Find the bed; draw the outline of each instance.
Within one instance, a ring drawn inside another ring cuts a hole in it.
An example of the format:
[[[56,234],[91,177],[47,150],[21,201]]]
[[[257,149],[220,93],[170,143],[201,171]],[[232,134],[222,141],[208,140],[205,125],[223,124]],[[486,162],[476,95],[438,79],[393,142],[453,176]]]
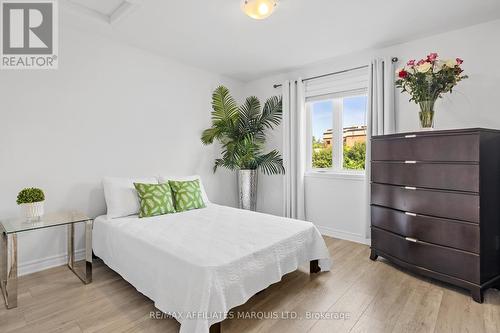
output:
[[[301,263],[311,262],[311,271],[328,271],[330,267],[329,254],[323,238],[312,223],[252,212],[208,203],[206,208],[148,218],[139,219],[137,215],[112,219],[102,216],[95,219],[93,229],[93,252],[108,266],[119,274],[139,291],[154,301],[156,308],[173,317],[181,324],[180,333],[204,333],[220,330],[220,324],[231,308],[243,304],[256,293],[281,280],[282,276],[297,269]]]

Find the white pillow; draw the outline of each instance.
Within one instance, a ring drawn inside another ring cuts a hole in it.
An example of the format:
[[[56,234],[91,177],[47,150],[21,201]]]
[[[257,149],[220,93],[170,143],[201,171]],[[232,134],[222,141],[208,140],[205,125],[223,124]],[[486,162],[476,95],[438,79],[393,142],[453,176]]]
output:
[[[162,183],[167,183],[169,180],[174,181],[186,181],[199,180],[200,186],[201,195],[203,200],[205,204],[209,204],[210,202],[207,195],[200,176],[198,175],[194,175],[190,176],[159,176],[157,181],[161,184]]]
[[[115,218],[133,215],[138,213],[140,209],[140,203],[138,195],[133,183],[158,184],[158,180],[154,177],[142,178],[127,178],[107,177],[103,179],[103,184],[106,204],[107,206],[107,218]]]

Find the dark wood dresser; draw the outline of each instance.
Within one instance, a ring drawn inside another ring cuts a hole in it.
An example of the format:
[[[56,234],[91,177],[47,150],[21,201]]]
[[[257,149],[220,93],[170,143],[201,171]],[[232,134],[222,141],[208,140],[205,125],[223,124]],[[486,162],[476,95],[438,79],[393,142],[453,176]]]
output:
[[[378,255],[412,271],[468,289],[475,301],[482,302],[484,289],[500,285],[500,131],[476,128],[468,129],[406,133],[373,137],[371,147],[372,154],[371,169],[371,259],[375,261]]]

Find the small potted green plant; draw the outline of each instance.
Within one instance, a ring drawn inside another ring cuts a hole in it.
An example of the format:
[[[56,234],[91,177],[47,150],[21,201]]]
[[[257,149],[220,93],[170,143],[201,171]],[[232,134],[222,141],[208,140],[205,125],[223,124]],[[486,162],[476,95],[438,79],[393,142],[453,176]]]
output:
[[[20,206],[24,216],[27,218],[34,218],[42,216],[44,213],[44,203],[45,197],[44,193],[41,189],[37,188],[25,188],[18,193],[17,200],[17,204]]]

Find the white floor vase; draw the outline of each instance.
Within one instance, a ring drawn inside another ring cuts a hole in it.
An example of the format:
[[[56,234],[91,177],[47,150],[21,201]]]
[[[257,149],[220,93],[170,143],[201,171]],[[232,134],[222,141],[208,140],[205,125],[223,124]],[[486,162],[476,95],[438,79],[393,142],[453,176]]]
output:
[[[256,211],[257,199],[257,189],[258,177],[257,170],[238,170],[238,186],[239,208],[242,209]]]

